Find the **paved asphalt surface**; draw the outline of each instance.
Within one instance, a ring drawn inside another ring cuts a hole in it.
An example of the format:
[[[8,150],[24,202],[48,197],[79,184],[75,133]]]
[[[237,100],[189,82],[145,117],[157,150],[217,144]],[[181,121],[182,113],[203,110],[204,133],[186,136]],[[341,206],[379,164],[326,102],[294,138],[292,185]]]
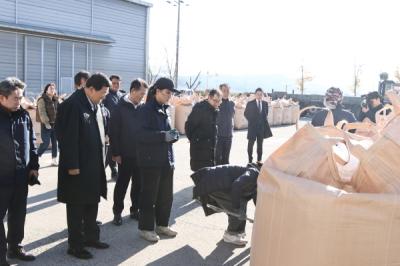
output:
[[[173,228],[179,232],[178,236],[173,239],[162,239],[156,244],[149,244],[138,236],[137,222],[129,218],[129,202],[127,196],[123,216],[123,225],[118,227],[112,224],[112,201],[114,182],[108,181],[108,200],[102,200],[99,207],[99,214],[98,219],[102,221],[101,232],[101,240],[111,244],[110,249],[100,251],[89,249],[94,255],[94,259],[87,261],[78,260],[66,254],[67,246],[66,215],[65,205],[57,202],[56,196],[57,176],[57,167],[50,167],[50,154],[46,153],[41,159],[40,178],[42,185],[31,188],[29,194],[24,244],[26,250],[38,256],[35,262],[24,263],[13,260],[11,262],[18,265],[42,266],[49,265],[149,265],[177,266],[218,265],[249,265],[252,227],[249,223],[246,230],[249,243],[245,248],[238,248],[222,241],[222,236],[227,225],[227,219],[225,214],[216,214],[205,218],[202,208],[196,202],[192,201],[192,190],[193,184],[190,178],[189,155],[189,144],[187,138],[183,137],[175,144],[176,166],[174,181],[174,203],[170,222]],[[247,146],[246,131],[235,131],[231,156],[231,164],[242,165],[247,164]],[[264,159],[295,132],[295,126],[273,128],[274,136],[264,142]],[[254,204],[249,202],[248,217],[254,217]],[[108,180],[111,173],[107,170]]]

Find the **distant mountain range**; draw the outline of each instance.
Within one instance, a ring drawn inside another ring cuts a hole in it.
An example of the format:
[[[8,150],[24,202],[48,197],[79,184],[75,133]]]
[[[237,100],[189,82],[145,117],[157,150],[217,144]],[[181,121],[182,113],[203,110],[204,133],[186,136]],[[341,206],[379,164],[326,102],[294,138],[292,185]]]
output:
[[[256,88],[261,87],[265,91],[269,92],[276,91],[286,91],[291,94],[294,89],[294,93],[298,93],[300,92],[296,87],[295,80],[291,79],[286,76],[282,75],[253,75],[249,76],[227,75],[209,76],[207,80],[207,75],[201,75],[200,80],[201,84],[200,84],[199,88],[203,90],[209,88],[207,89],[217,88],[220,84],[228,82],[233,92],[253,92]],[[323,94],[326,89],[324,86],[319,85],[314,82],[311,82],[306,85],[305,93],[310,94]],[[190,80],[190,76],[181,76],[179,79],[179,89],[187,89],[185,82]],[[192,80],[196,77],[192,76]]]
[[[256,88],[261,87],[265,91],[270,93],[272,90],[277,91],[287,91],[290,95],[293,91],[296,94],[301,93],[297,88],[296,79],[288,77],[284,75],[218,75],[208,76],[205,74],[201,74],[200,79],[201,83],[199,87],[202,90],[216,88],[222,83],[229,83],[233,92],[254,92]],[[319,81],[314,80],[310,82],[305,83],[305,89],[304,94],[316,94],[323,95],[325,92],[331,85],[317,83]],[[190,80],[190,76],[183,76],[185,75],[179,77],[179,89],[187,89],[185,82]],[[352,96],[351,90],[347,87],[347,88],[340,87],[346,96]],[[358,95],[371,91],[371,89],[365,90],[361,88]],[[192,80],[196,77],[195,76],[191,76]]]

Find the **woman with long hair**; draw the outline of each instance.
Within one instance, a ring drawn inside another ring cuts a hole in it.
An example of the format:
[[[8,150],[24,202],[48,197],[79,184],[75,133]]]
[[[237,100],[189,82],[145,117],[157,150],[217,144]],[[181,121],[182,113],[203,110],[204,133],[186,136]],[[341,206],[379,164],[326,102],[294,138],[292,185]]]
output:
[[[38,149],[38,155],[41,156],[47,149],[51,140],[52,156],[52,166],[58,166],[57,157],[57,142],[54,128],[57,110],[58,104],[58,98],[56,92],[56,85],[53,83],[48,83],[44,88],[43,93],[37,101],[37,105],[36,120],[41,123],[41,136],[42,142]]]

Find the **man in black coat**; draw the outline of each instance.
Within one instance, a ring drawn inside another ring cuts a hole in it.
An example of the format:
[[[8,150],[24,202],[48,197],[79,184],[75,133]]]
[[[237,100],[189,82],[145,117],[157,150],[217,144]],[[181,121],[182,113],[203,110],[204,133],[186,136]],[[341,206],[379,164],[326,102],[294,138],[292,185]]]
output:
[[[14,258],[26,261],[31,261],[35,259],[34,255],[27,254],[20,245],[24,237],[24,231],[27,203],[28,185],[41,184],[38,180],[38,171],[39,167],[37,150],[35,144],[35,135],[33,130],[32,121],[28,113],[20,106],[23,95],[25,84],[16,78],[8,78],[0,82],[0,191],[0,265],[3,266],[9,265],[6,259],[6,253],[9,258]],[[7,219],[8,231],[6,239],[3,219],[8,211]]]
[[[106,95],[110,86],[110,81],[104,74],[98,73],[93,75],[87,80],[85,88],[77,91],[59,106],[56,121],[56,131],[60,149],[60,157],[58,175],[58,201],[66,203],[67,213],[69,254],[81,259],[90,259],[93,255],[83,247],[93,247],[99,249],[104,249],[109,247],[106,243],[99,242],[100,230],[96,222],[100,197],[106,198],[107,192],[106,176],[104,168],[105,148],[105,119],[103,111],[99,105]]]
[[[233,101],[229,100],[230,92],[230,88],[228,84],[221,84],[220,89],[222,93],[222,101],[219,107],[219,112],[217,118],[218,133],[216,151],[216,164],[218,165],[229,164],[229,160],[233,134],[233,129],[234,127],[233,120],[235,112],[235,105]]]
[[[261,164],[262,159],[263,147],[263,142],[265,138],[272,137],[272,133],[267,120],[268,114],[268,103],[262,100],[264,94],[262,88],[256,88],[255,95],[256,99],[247,103],[244,114],[248,122],[248,132],[247,136],[248,140],[248,155],[249,163],[252,163],[253,159],[253,149],[255,141],[257,140],[257,163]]]
[[[191,175],[195,185],[193,189],[193,198],[198,199],[202,202],[206,216],[215,213],[207,207],[207,203],[236,214],[240,215],[240,218],[228,213],[228,226],[223,238],[225,242],[234,244],[240,246],[246,245],[247,241],[243,240],[245,231],[246,219],[247,202],[252,199],[256,203],[257,187],[257,180],[259,173],[259,166],[250,164],[246,167],[230,165],[226,165],[211,167],[207,167],[203,168]]]
[[[120,100],[124,94],[120,91],[120,87],[121,79],[118,75],[111,75],[110,78],[111,83],[112,87],[110,88],[109,92],[106,97],[102,103],[108,110],[111,115],[116,107],[117,107]],[[106,162],[105,167],[109,166],[111,170],[111,175],[112,179],[116,180],[118,176],[118,171],[117,164],[116,162],[112,160],[112,154],[111,149],[107,148]],[[109,135],[109,132],[106,132],[107,135]]]
[[[119,176],[116,182],[114,193],[114,203],[113,208],[114,218],[113,223],[116,225],[122,225],[122,219],[121,214],[124,207],[124,199],[130,180],[132,180],[130,196],[132,204],[130,210],[130,218],[138,220],[139,214],[139,199],[141,186],[140,185],[140,171],[137,163],[136,150],[136,140],[134,139],[139,129],[138,115],[143,105],[141,102],[145,94],[148,87],[147,83],[143,80],[139,79],[135,79],[131,84],[130,89],[130,93],[122,97],[119,103],[114,109],[111,117],[109,130],[111,153],[112,151],[112,159],[119,164]]]
[[[171,79],[165,78],[159,78],[152,87],[149,88],[146,104],[141,108],[139,116],[140,128],[137,135],[137,155],[138,163],[142,177],[141,184],[139,226],[140,236],[146,240],[152,242],[157,242],[159,239],[159,233],[168,237],[175,237],[178,233],[169,228],[169,221],[173,199],[173,190],[174,158],[173,145],[179,138],[179,133],[175,130],[171,130],[169,108],[168,103],[173,93],[177,92]]]
[[[348,122],[348,123],[352,123],[356,121],[356,119],[354,115],[351,111],[345,110],[342,104],[343,98],[343,92],[339,88],[331,87],[326,92],[324,99],[324,104],[326,108],[330,109],[333,115],[335,127],[339,122],[344,120]],[[326,118],[327,118],[328,112],[327,110],[321,110],[315,114],[311,122],[312,126],[319,127],[324,126]]]
[[[75,74],[74,79],[74,85],[76,90],[80,90],[84,88],[86,83],[90,76],[90,73],[87,71],[82,70]]]
[[[215,153],[217,137],[217,125],[216,121],[218,113],[218,108],[221,102],[221,93],[217,90],[211,90],[208,96],[208,99],[198,103],[194,106],[185,124],[185,131],[190,143],[190,163],[192,171],[197,171],[203,167],[214,166],[215,164]]]
[[[366,99],[368,107],[368,110],[364,113],[361,114],[359,120],[362,122],[366,119],[374,123],[376,123],[376,113],[383,108],[385,107],[382,103],[382,99],[378,92],[374,91],[367,94]],[[386,110],[386,114],[390,114],[390,110]]]

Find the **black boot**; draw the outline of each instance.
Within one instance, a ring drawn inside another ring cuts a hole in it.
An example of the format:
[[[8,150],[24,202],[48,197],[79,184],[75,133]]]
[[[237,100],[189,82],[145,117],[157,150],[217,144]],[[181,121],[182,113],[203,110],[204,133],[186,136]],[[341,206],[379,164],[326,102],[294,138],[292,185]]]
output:
[[[110,246],[106,243],[98,241],[86,241],[85,244],[86,247],[91,247],[97,249],[108,249]]]
[[[0,266],[10,266],[10,265],[7,261],[6,257],[2,258],[0,260]]]
[[[75,257],[79,259],[83,259],[85,260],[93,258],[93,255],[88,251],[82,248],[80,249],[69,248],[67,252],[70,255]]]
[[[120,214],[116,214],[118,215],[114,215],[113,224],[118,226],[122,225],[122,218]]]
[[[24,261],[31,261],[35,260],[35,256],[32,255],[25,252],[22,246],[18,246],[16,247],[9,247],[7,253],[7,257],[11,259],[18,259]]]
[[[130,218],[138,221],[139,219],[139,211],[137,210],[133,210],[135,211],[131,211],[130,214]]]

